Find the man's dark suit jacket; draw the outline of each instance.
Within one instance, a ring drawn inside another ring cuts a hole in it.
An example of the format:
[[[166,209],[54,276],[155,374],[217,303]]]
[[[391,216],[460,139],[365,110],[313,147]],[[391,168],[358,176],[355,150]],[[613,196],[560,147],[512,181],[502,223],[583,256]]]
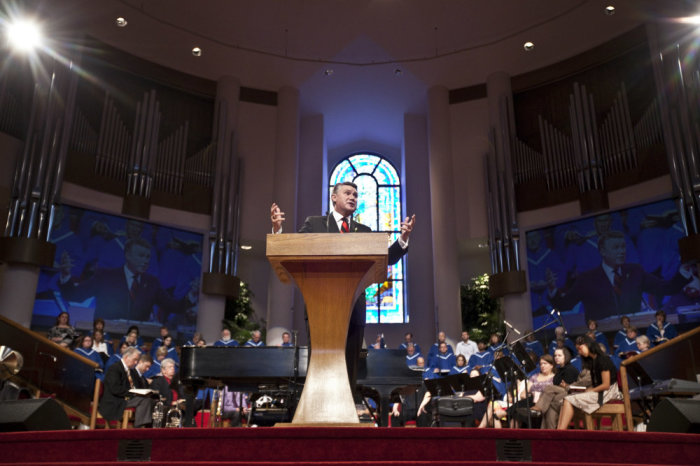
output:
[[[357,363],[362,345],[366,315],[366,304],[363,292],[353,306],[346,344],[346,360],[349,379],[352,388],[354,391],[358,367]],[[330,214],[326,216],[308,216],[298,233],[340,233],[334,217]],[[408,250],[401,247],[397,240],[389,247],[388,256],[388,264],[392,265],[399,261]],[[351,220],[349,227],[349,233],[367,233],[372,232],[370,227]]]
[[[336,221],[332,214],[325,216],[308,216],[298,233],[340,233]],[[365,325],[366,304],[363,298],[365,294],[361,294],[354,307],[351,318],[351,325]],[[407,252],[409,248],[403,249],[397,240],[389,247],[388,254],[388,264],[392,265],[398,262]],[[371,228],[357,222],[353,219],[349,227],[351,233],[368,233],[372,232]]]
[[[678,273],[673,279],[667,281],[648,273],[639,264],[623,264],[621,268],[622,282],[619,295],[615,290],[601,266],[582,273],[576,280],[573,286],[569,291],[555,294],[550,300],[553,305],[561,309],[570,309],[579,302],[583,302],[586,319],[600,320],[615,315],[622,315],[635,313],[640,311],[643,292],[659,295],[669,295],[674,294],[681,290],[688,280]]]
[[[104,390],[98,406],[98,410],[103,417],[108,420],[121,420],[126,404],[126,400],[130,387],[127,374],[121,361],[111,365],[107,370],[104,381]],[[132,374],[132,380],[134,376],[135,370]]]
[[[76,286],[70,283],[60,288],[65,299],[76,301],[83,301],[93,295],[96,299],[95,318],[99,317],[107,320],[124,319],[132,321],[148,321],[155,304],[170,311],[177,311],[181,305],[181,302],[172,297],[162,288],[158,279],[154,276],[146,273],[141,275],[138,288],[132,297],[129,291],[123,267],[101,270],[96,273],[94,277]]]

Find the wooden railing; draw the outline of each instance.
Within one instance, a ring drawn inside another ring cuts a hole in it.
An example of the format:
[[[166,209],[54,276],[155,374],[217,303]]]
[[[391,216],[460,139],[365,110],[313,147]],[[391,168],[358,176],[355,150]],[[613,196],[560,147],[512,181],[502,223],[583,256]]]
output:
[[[87,425],[97,405],[92,402],[96,388],[95,369],[99,367],[96,363],[76,353],[53,342],[44,336],[28,329],[0,315],[0,344],[17,351],[23,356],[24,364],[19,373],[13,377],[15,382],[32,390],[36,396],[50,396],[62,404],[68,414],[80,418],[81,422]]]

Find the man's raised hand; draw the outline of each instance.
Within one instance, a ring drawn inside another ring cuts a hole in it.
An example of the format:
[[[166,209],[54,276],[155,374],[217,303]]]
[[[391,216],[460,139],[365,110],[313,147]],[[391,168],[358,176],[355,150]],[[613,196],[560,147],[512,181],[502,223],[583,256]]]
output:
[[[285,220],[285,213],[280,210],[279,206],[274,202],[271,207],[270,213],[271,217],[272,229],[273,233],[279,233],[282,228],[282,224]]]

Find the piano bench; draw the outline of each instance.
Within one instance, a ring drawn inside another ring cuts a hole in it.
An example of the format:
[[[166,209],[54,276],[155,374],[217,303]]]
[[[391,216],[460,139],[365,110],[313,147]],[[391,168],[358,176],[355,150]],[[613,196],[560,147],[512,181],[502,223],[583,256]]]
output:
[[[625,412],[624,407],[624,403],[620,401],[612,401],[605,404],[591,414],[584,413],[584,423],[587,430],[602,430],[603,426],[602,423],[603,419],[609,418],[610,422],[611,430],[616,431],[623,431],[623,416]]]

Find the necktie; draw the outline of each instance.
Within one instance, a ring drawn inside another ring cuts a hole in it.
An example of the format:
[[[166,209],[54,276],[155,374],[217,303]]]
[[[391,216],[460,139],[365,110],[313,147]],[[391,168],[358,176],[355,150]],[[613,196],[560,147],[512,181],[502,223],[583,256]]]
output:
[[[130,387],[132,390],[134,387],[134,385],[133,380],[131,376],[130,370],[127,369],[127,375]]]
[[[137,292],[139,284],[139,280],[138,282],[139,277],[138,275],[134,275],[132,281],[131,287],[129,291],[130,295],[132,299],[134,298]]]
[[[614,272],[613,282],[614,290],[617,295],[621,295],[622,291],[622,277],[621,273],[619,269],[616,269]]]
[[[349,232],[349,224],[347,218],[344,217],[342,220],[341,229],[341,233],[345,233]]]

